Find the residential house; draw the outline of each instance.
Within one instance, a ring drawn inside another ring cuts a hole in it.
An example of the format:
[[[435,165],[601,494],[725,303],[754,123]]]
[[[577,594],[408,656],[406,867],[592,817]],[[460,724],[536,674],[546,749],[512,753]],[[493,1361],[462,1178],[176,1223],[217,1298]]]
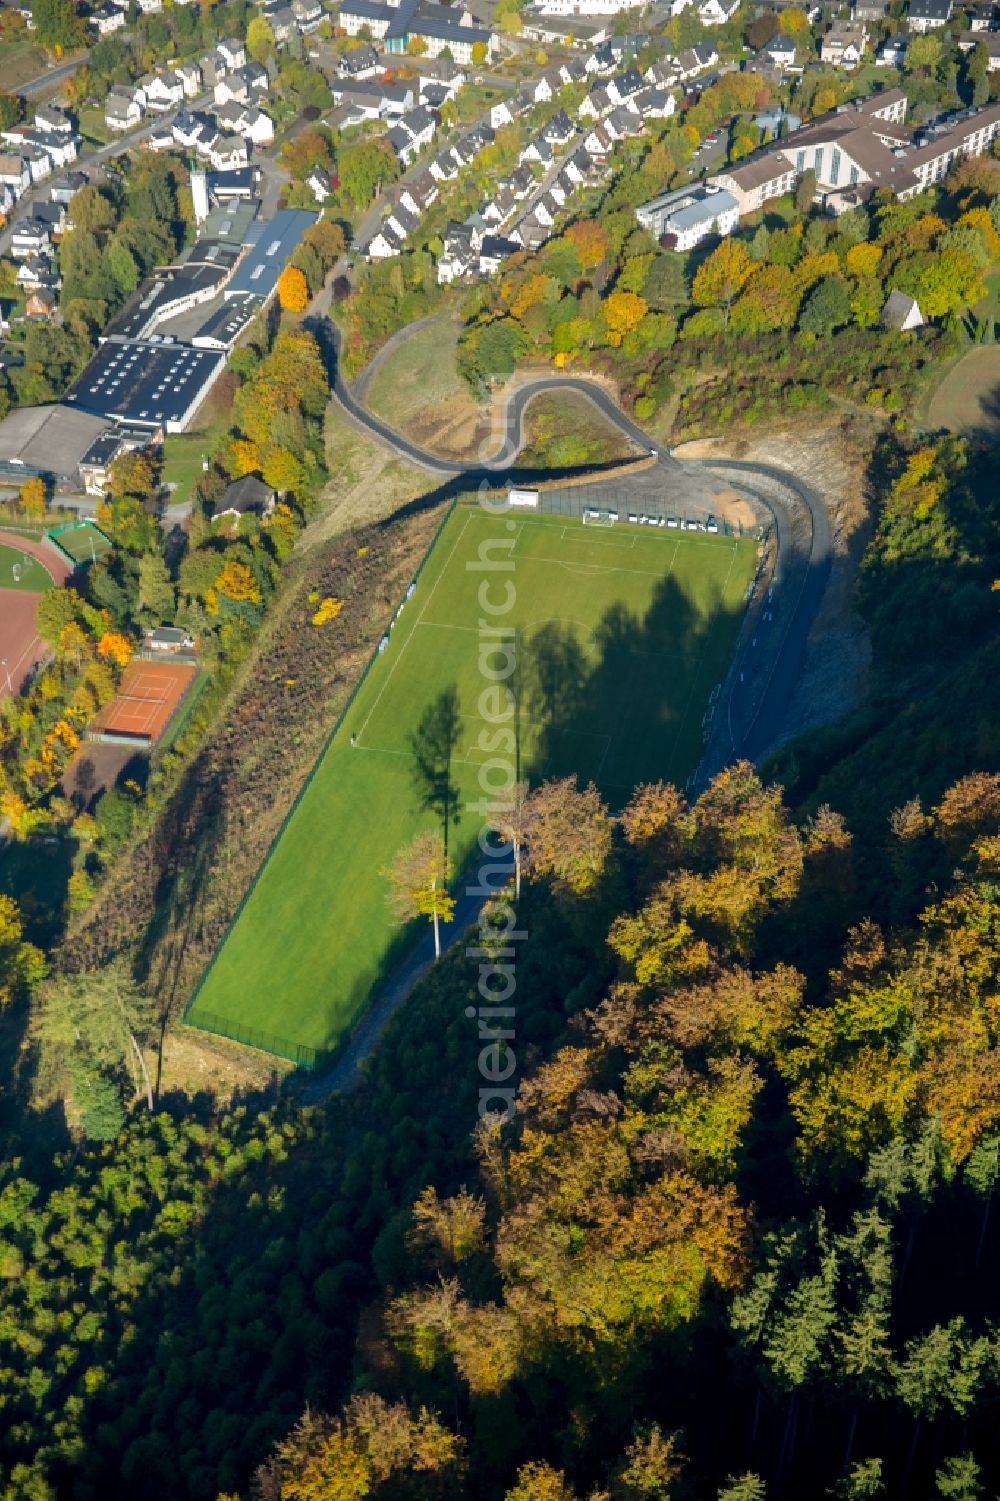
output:
[[[171,151],[175,144],[171,127],[169,123],[165,123],[156,126],[144,137],[143,148],[155,153]]]
[[[436,180],[428,170],[424,170],[403,187],[398,201],[412,212],[419,215],[426,211],[439,196],[439,189]]]
[[[213,98],[216,106],[224,106],[233,102],[242,103],[246,102],[249,92],[248,86],[239,71],[222,76],[216,83],[213,92]]]
[[[365,252],[368,261],[378,261],[392,258],[400,254],[402,247],[402,242],[398,235],[386,225],[371,238]]]
[[[209,159],[213,168],[218,171],[231,171],[247,165],[249,158],[247,143],[241,136],[225,136],[220,138],[212,147],[209,153]]]
[[[419,226],[419,214],[413,212],[401,203],[397,203],[390,211],[385,222],[386,226],[394,232],[402,241],[406,241]]]
[[[227,38],[218,42],[214,50],[218,68],[220,72],[230,72],[244,67],[247,62],[247,55],[244,43],[239,38]]]
[[[16,278],[16,285],[25,290],[32,290],[42,287],[51,287],[53,280],[52,264],[47,260],[39,257],[34,257],[21,263]]]
[[[545,167],[551,165],[554,155],[552,146],[542,135],[533,138],[521,151],[519,160],[523,163],[530,162],[535,162]]]
[[[53,200],[43,202],[35,202],[33,209],[32,216],[36,223],[47,226],[51,238],[56,239],[63,233],[67,226],[67,214],[65,204]]]
[[[742,0],[702,0],[698,7],[698,18],[704,26],[713,26],[725,24],[734,16]]]
[[[988,61],[987,66],[989,72],[997,71],[1000,67],[1000,33],[979,31],[975,32],[969,30],[960,34],[958,41],[959,48],[966,53],[981,44],[985,47]]]
[[[683,80],[691,79],[706,69],[718,65],[719,53],[712,42],[702,42],[681,52],[676,60],[679,78]]]
[[[108,129],[114,131],[125,131],[133,128],[139,124],[143,116],[145,94],[140,90],[130,90],[115,88],[110,91],[105,100],[104,119]]]
[[[578,115],[583,120],[598,120],[604,118],[615,105],[608,89],[602,84],[592,89],[579,106]]]
[[[145,96],[145,104],[148,111],[162,113],[182,103],[185,96],[184,85],[180,78],[171,70],[160,74],[150,73],[139,80]]]
[[[318,0],[291,0],[291,9],[298,29],[304,35],[309,35],[317,30],[323,18],[323,9]]]
[[[922,326],[924,321],[919,305],[912,297],[894,288],[890,293],[883,307],[881,317],[882,326],[887,329],[897,331],[908,331]]]
[[[474,242],[474,235],[470,225],[452,223],[447,228],[443,237],[443,251],[437,262],[437,277],[439,284],[444,284],[468,275],[478,264],[478,251],[482,241]]]
[[[480,273],[486,275],[498,273],[505,260],[522,248],[518,242],[499,235],[485,236],[480,246],[478,268]]]
[[[573,137],[576,132],[576,128],[565,110],[559,110],[555,116],[543,127],[542,134],[552,147],[560,147],[566,145]]]
[[[671,87],[679,81],[679,72],[677,60],[671,57],[665,57],[651,64],[646,70],[644,76],[647,83],[654,87]]]
[[[796,64],[796,46],[793,40],[782,33],[778,33],[767,42],[761,50],[772,62],[781,73]]]
[[[993,0],[980,0],[980,3],[965,4],[964,8],[968,23],[969,29],[975,32],[997,30],[997,12]]]
[[[0,185],[8,187],[19,197],[26,191],[30,183],[30,173],[20,154],[0,154]]]
[[[236,71],[237,75],[242,78],[248,88],[248,97],[252,103],[255,98],[260,102],[270,91],[270,79],[266,68],[257,62],[252,60]]]
[[[50,197],[53,202],[64,205],[68,205],[77,192],[88,183],[87,175],[81,171],[71,170],[51,184],[50,191]],[[4,180],[0,173],[0,183]]]
[[[588,155],[594,162],[602,164],[607,161],[613,149],[616,138],[608,129],[604,122],[597,124],[584,138],[583,146]]]
[[[338,72],[341,77],[357,79],[372,78],[382,69],[375,49],[369,45],[362,45],[347,52],[339,59]]]
[[[235,519],[250,514],[266,518],[273,513],[277,500],[277,492],[255,475],[245,475],[229,485],[220,499],[215,502],[212,512],[213,521],[229,515]]]
[[[629,99],[641,91],[644,85],[642,74],[636,68],[632,68],[619,75],[610,79],[607,84],[607,92],[614,106],[619,106],[628,103]]]
[[[26,315],[30,318],[43,319],[51,319],[58,310],[58,298],[56,292],[51,288],[40,286],[31,292],[26,301],[25,306]]]
[[[898,34],[887,38],[877,52],[875,58],[875,64],[879,67],[901,67],[905,59],[908,38],[904,35]]]
[[[34,115],[34,125],[37,130],[59,136],[70,138],[73,134],[73,124],[69,117],[61,110],[51,106],[44,105],[37,108]]]
[[[448,182],[453,180],[458,176],[461,165],[454,153],[453,149],[449,148],[431,161],[428,170],[437,182]]]
[[[951,18],[953,7],[953,0],[910,0],[907,12],[907,25],[910,32],[923,33],[944,27]]]
[[[852,69],[858,66],[862,59],[867,42],[867,32],[864,26],[850,21],[836,20],[823,38],[821,45],[820,58],[823,63],[847,69]]]
[[[331,195],[332,187],[329,175],[322,167],[317,166],[313,168],[305,180],[307,185],[313,193],[318,203],[322,203]]]
[[[489,113],[489,121],[492,128],[499,129],[506,125],[513,123],[515,116],[508,99],[504,99],[491,107]]]
[[[192,62],[178,64],[174,70],[175,76],[180,80],[185,98],[190,99],[196,98],[203,90],[203,78],[199,64]]]
[[[672,93],[662,88],[646,87],[628,101],[631,108],[644,119],[659,119],[668,118],[674,114],[676,109],[676,99]]]
[[[884,23],[888,14],[889,0],[853,0],[852,13],[855,21],[866,23]]]
[[[94,27],[98,34],[103,37],[125,27],[126,23],[126,13],[113,4],[104,4],[93,11],[88,19],[90,25]]]
[[[23,261],[39,257],[49,257],[52,253],[52,244],[49,226],[35,217],[20,219],[13,227],[10,251],[12,258]]]

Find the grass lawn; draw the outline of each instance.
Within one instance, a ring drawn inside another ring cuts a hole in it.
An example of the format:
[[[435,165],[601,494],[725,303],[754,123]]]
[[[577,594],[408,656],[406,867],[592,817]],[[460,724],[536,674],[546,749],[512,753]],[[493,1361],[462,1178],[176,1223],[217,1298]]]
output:
[[[449,320],[436,320],[403,341],[378,368],[365,392],[365,402],[376,415],[395,426],[406,423],[429,407],[437,406],[460,394],[467,398],[468,390],[459,374],[456,363],[458,327]]]
[[[424,712],[450,687],[458,692],[463,727],[451,768],[463,805],[479,796],[480,733],[495,734],[480,717],[480,693],[489,685],[478,661],[479,585],[487,577],[497,600],[505,577],[513,581],[517,599],[502,623],[523,632],[517,688],[521,768],[535,779],[575,771],[584,782],[594,778],[612,805],[621,806],[637,783],[662,777],[682,784],[698,762],[705,703],[728,667],[755,558],[754,542],[630,526],[586,529],[579,520],[543,515],[493,515],[466,505],[453,511],[429,557],[415,591],[323,756],[195,999],[188,1020],[253,1041],[249,1028],[267,1032],[274,1051],[329,1050],[348,1032],[405,936],[392,927],[384,871],[402,845],[435,821],[420,805],[410,740]],[[452,854],[459,868],[474,850],[479,820],[466,812],[453,831]],[[510,574],[475,571],[485,543],[515,563]]]
[[[33,592],[42,592],[52,587],[54,581],[40,562],[16,549],[0,543],[0,588],[7,588]]]
[[[985,277],[986,296],[977,303],[972,310],[975,317],[981,320],[990,319],[995,323],[1000,321],[1000,269],[991,272]]]
[[[182,434],[168,434],[164,440],[162,478],[163,484],[169,488],[168,504],[180,504],[189,500],[195,484],[203,470],[203,459],[211,455],[228,426],[228,414],[221,414],[210,419],[196,429]]]
[[[91,523],[85,521],[60,532],[54,540],[75,562],[84,563],[93,561],[108,551],[112,545],[110,541],[100,529]]]
[[[109,130],[106,124],[103,107],[90,106],[80,109],[78,114],[80,133],[87,140],[99,145],[106,145],[116,133]]]

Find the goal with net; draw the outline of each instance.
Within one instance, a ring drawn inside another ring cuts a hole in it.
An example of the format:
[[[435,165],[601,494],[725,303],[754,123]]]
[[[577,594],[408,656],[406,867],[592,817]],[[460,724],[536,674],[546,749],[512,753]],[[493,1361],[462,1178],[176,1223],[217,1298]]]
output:
[[[617,513],[610,511],[600,511],[593,509],[585,509],[582,518],[584,525],[612,527],[618,519]]]

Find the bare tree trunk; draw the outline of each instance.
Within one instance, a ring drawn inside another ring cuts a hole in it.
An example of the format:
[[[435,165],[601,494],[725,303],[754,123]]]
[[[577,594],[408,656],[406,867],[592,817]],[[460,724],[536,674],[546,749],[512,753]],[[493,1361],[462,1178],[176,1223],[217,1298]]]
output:
[[[138,1063],[144,1083],[148,1109],[152,1113],[154,1109],[154,1104],[152,1086],[148,1071],[142,1051],[132,1031],[128,1028],[128,1037]]]
[[[521,887],[521,850],[520,841],[515,837],[513,843],[515,874],[515,901],[519,903]]]
[[[433,913],[433,923],[435,954],[435,960],[439,959],[441,954],[439,919],[438,911],[435,906]],[[436,890],[436,878],[432,882],[432,890]]]

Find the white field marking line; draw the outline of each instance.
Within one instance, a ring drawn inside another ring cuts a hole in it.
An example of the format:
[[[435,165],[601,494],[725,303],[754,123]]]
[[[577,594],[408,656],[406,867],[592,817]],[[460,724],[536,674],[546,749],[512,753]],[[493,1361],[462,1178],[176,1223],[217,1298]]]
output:
[[[466,516],[465,522],[435,581],[417,618],[418,623],[422,620],[433,599],[441,580],[447,572],[455,553],[462,541],[475,513],[473,512]]]
[[[360,741],[385,692],[389,685],[413,638],[414,630],[412,630],[400,649],[368,714],[357,732],[356,748]],[[458,547],[472,518],[469,514],[435,583],[432,587],[423,609],[417,618],[416,625],[420,624],[424,613],[430,605],[437,587]]]
[[[560,535],[560,540],[568,542],[582,541],[586,546],[594,543],[622,551],[634,550],[638,536],[632,534],[625,535],[614,541],[609,537],[595,537],[591,535],[583,536],[575,531],[571,532],[568,527],[564,527]]]
[[[711,638],[715,620],[720,612],[725,601],[726,591],[738,550],[734,543],[728,569],[719,594],[719,601],[709,620],[709,626],[698,662],[692,675],[692,682],[670,754],[669,765],[673,764],[678,743],[686,722],[695,690],[700,680],[703,663]]]
[[[526,564],[542,563],[554,566],[591,571],[600,574],[620,573],[636,576],[659,579],[668,576],[673,564],[672,559],[666,574],[661,570],[651,570],[628,568],[613,564],[604,564],[570,563],[566,560],[533,555],[523,560]]]

